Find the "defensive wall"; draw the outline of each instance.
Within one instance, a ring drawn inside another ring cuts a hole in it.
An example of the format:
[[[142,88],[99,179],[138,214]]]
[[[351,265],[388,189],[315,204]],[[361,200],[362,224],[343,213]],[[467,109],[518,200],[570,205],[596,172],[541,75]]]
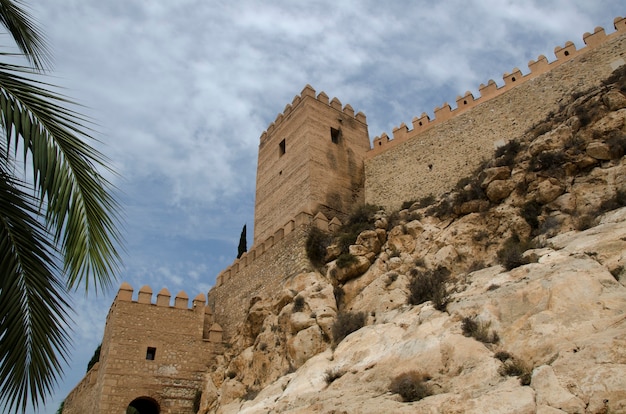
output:
[[[197,391],[202,389],[204,375],[208,370],[214,355],[222,352],[222,328],[213,321],[211,309],[207,307],[204,294],[197,295],[189,307],[189,297],[182,291],[178,293],[171,304],[171,295],[167,289],[162,289],[157,295],[154,303],[151,287],[147,286],[142,287],[133,301],[133,287],[123,282],[108,314],[101,348],[100,359],[68,396],[65,401],[63,413],[124,413],[129,405],[140,407],[156,407],[160,413],[193,413],[193,403]]]
[[[564,47],[555,47],[556,60],[550,62],[542,55],[535,61],[531,60],[528,65],[530,72],[524,76],[518,68],[503,75],[504,85],[499,88],[493,80],[479,87],[481,96],[477,99],[469,92],[456,100],[457,107],[453,110],[448,103],[434,109],[435,118],[431,119],[425,114],[413,119],[411,130],[403,123],[393,130],[393,140],[385,134],[373,139],[373,149],[368,152],[365,164],[365,202],[397,210],[404,201],[413,200],[432,194],[439,195],[451,189],[459,179],[469,176],[483,160],[492,156],[495,148],[517,137],[548,116],[571,98],[572,94],[595,86],[626,60],[626,19],[619,17],[614,20],[615,31],[608,36],[601,26],[583,36],[585,47],[578,50],[569,40]]]
[[[314,216],[307,212],[301,212],[294,219],[290,220],[271,237],[253,247],[217,276],[215,287],[210,290],[208,298],[209,304],[213,311],[215,320],[224,328],[224,340],[228,341],[236,331],[237,325],[245,320],[247,310],[256,297],[275,297],[280,291],[282,282],[288,278],[299,273],[311,271],[312,267],[306,255],[305,244],[309,228],[315,226],[326,231],[334,231],[341,226],[341,222],[336,218],[329,220],[320,212]]]
[[[342,217],[350,213],[353,205],[364,202],[363,186],[364,180],[363,160],[370,144],[365,115],[360,112],[356,114],[350,105],[344,105],[336,98],[331,99],[323,92],[317,94],[311,86],[307,85],[292,101],[260,137],[256,181],[254,244],[263,242],[282,226],[286,218],[293,218],[302,211],[316,213],[321,211],[328,217]]]

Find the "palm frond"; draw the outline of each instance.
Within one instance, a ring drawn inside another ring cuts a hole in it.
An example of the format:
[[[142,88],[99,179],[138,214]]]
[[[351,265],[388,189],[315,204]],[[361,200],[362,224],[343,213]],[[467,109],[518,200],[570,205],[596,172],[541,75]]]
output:
[[[0,261],[0,335],[0,407],[11,412],[25,411],[29,401],[36,408],[43,396],[48,395],[57,381],[67,354],[66,345],[68,338],[65,328],[68,317],[66,310],[68,305],[65,299],[66,292],[54,259],[56,254],[54,241],[50,239],[47,229],[38,220],[38,200],[24,191],[24,186],[7,173],[5,164],[0,163],[0,250],[2,254]]]
[[[97,287],[109,287],[113,276],[118,269],[120,258],[115,246],[121,241],[117,227],[119,221],[119,206],[110,194],[111,184],[99,174],[97,167],[107,168],[105,157],[80,138],[89,136],[86,126],[87,120],[64,106],[70,103],[66,98],[51,91],[45,87],[50,85],[27,78],[19,73],[31,74],[31,69],[13,65],[0,64],[0,125],[5,130],[6,148],[17,151],[19,139],[24,152],[23,158],[31,157],[35,184],[41,203],[45,206],[46,222],[55,242],[60,244],[64,262],[63,269],[67,275],[69,288],[84,282],[86,290],[92,282]]]
[[[26,10],[24,2],[19,0],[0,0],[0,22],[7,30],[13,38],[19,48],[34,66],[38,70],[42,70],[50,66],[51,59],[45,37],[38,27],[33,22]]]

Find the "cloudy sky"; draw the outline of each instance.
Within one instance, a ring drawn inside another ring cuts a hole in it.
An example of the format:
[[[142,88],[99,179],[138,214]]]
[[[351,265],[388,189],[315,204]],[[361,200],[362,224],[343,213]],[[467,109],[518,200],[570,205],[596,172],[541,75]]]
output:
[[[73,354],[58,390],[40,412],[52,413],[85,372],[86,365],[102,336],[107,311],[121,281],[127,281],[136,289],[148,283],[155,292],[166,286],[173,294],[184,289],[190,297],[210,289],[218,273],[235,259],[241,228],[247,222],[249,243],[252,237],[257,145],[261,133],[307,84],[366,114],[371,139],[426,111],[433,117],[433,108],[469,90],[479,97],[478,86],[492,78],[502,86],[502,74],[518,67],[527,74],[527,62],[543,54],[554,61],[553,48],[570,40],[582,48],[582,35],[600,25],[613,32],[613,17],[626,15],[623,0],[561,0],[517,1],[502,0],[398,1],[353,0],[339,1],[112,0],[59,0],[32,3],[33,13],[47,34],[55,59],[50,81],[64,88],[64,92],[85,107],[80,110],[94,120],[102,144],[97,147],[108,156],[119,177],[112,176],[125,220],[122,230],[125,238],[124,267],[113,290],[85,297],[82,291],[74,294]]]

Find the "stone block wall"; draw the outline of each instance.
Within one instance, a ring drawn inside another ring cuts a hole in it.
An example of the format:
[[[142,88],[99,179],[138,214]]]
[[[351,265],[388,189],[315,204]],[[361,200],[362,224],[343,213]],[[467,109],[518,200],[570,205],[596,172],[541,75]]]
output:
[[[458,108],[452,112],[448,103],[435,110],[436,118],[432,121],[425,115],[415,119],[411,131],[404,124],[394,130],[394,139],[390,140],[386,135],[374,138],[374,147],[365,162],[365,202],[384,206],[391,210],[399,208],[402,202],[421,198],[430,194],[439,195],[452,189],[458,180],[470,175],[484,159],[492,157],[496,147],[520,136],[531,127],[544,119],[570,99],[573,93],[596,86],[626,60],[626,19],[618,18],[615,22],[616,32],[607,36],[602,28],[597,28],[593,34],[585,34],[586,47],[579,50],[571,42],[555,49],[556,61],[549,63],[542,55],[537,62],[530,61],[531,74],[522,76],[518,69],[504,76],[505,86],[498,89],[493,81],[481,86],[481,98],[476,100],[469,94],[457,99]]]
[[[167,289],[160,290],[154,304],[152,300],[152,291],[147,285],[139,290],[137,300],[132,300],[133,289],[125,282],[120,289],[108,315],[99,362],[88,374],[66,399],[63,413],[123,413],[134,400],[144,400],[156,405],[162,413],[193,413],[193,402],[197,391],[202,389],[202,381],[215,353],[221,352],[221,328],[215,324],[203,294],[196,296],[190,308],[188,296],[182,291],[174,299],[174,303],[170,306],[170,295]]]
[[[245,320],[252,299],[256,297],[273,297],[280,291],[280,287],[283,281],[292,276],[312,269],[310,262],[306,256],[305,245],[308,229],[313,219],[310,215],[299,215],[300,224],[295,227],[281,238],[268,245],[260,252],[256,250],[247,252],[247,256],[241,258],[218,276],[218,281],[208,294],[208,301],[213,313],[215,320],[224,330],[224,337],[227,342],[236,333],[237,329]]]
[[[262,135],[260,140],[256,184],[254,244],[262,243],[283,225],[286,218],[293,218],[302,211],[314,214],[321,211],[328,217],[347,215],[352,209],[354,204],[363,202],[363,185],[364,181],[363,160],[370,146],[365,115],[361,113],[356,114],[350,105],[344,105],[335,97],[331,101],[323,91],[317,95],[314,89],[307,85],[284,110]]]

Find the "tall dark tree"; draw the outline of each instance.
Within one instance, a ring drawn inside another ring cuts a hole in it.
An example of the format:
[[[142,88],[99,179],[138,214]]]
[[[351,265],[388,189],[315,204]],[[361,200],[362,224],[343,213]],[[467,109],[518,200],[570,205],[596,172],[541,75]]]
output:
[[[0,23],[14,40],[28,62],[25,66],[0,62],[0,409],[11,412],[24,412],[29,402],[36,408],[53,389],[68,354],[68,312],[67,291],[84,284],[85,289],[94,284],[96,289],[110,287],[121,260],[116,249],[120,240],[118,204],[110,194],[111,184],[98,173],[98,168],[108,169],[105,157],[86,142],[91,139],[88,120],[68,107],[71,103],[66,97],[53,91],[53,86],[38,79],[48,66],[50,56],[44,36],[33,22],[22,0],[0,0]],[[0,58],[10,54],[0,52]]]
[[[240,258],[247,250],[246,229],[246,225],[244,224],[240,237],[240,239],[238,249],[238,253],[237,258]]]

